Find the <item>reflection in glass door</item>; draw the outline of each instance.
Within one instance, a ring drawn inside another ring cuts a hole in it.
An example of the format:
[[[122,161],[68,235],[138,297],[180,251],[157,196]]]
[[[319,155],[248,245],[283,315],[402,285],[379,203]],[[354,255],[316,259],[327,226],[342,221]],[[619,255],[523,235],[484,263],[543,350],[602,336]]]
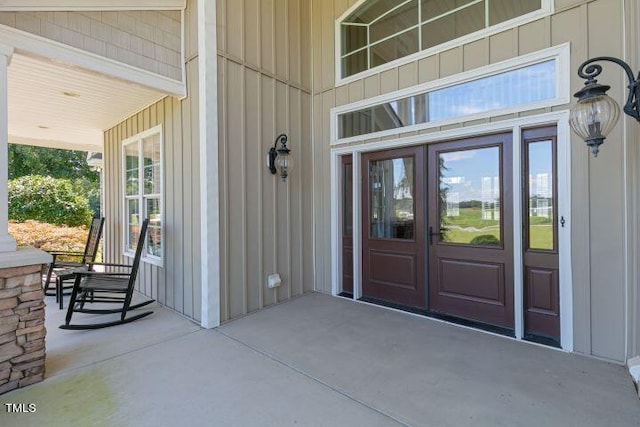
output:
[[[370,166],[370,237],[375,238],[404,239],[413,239],[414,235],[413,174],[414,166],[412,157],[371,161]]]
[[[443,243],[464,244],[490,246],[501,246],[502,235],[501,230],[501,222],[500,147],[495,146],[469,150],[440,153],[438,158],[439,178],[440,231]]]

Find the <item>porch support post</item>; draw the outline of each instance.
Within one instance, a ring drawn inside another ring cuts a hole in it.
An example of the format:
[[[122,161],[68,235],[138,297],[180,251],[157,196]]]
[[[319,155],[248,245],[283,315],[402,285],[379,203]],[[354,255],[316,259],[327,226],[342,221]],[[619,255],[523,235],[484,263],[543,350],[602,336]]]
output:
[[[15,252],[17,247],[16,241],[8,232],[8,68],[13,52],[13,48],[4,45],[0,45],[0,252]]]
[[[217,54],[216,1],[206,0],[197,0],[198,30],[199,82],[200,91],[199,96],[200,179],[201,193],[201,259],[202,305],[201,326],[205,328],[213,328],[220,325],[220,266],[219,211],[218,142]]]

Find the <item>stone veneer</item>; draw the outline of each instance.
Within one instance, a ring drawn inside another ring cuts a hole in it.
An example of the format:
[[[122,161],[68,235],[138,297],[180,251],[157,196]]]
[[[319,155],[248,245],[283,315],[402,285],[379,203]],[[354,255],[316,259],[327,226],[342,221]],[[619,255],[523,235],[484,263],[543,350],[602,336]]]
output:
[[[45,311],[44,294],[41,284],[41,264],[4,268],[0,269],[0,394],[44,380],[45,366]]]

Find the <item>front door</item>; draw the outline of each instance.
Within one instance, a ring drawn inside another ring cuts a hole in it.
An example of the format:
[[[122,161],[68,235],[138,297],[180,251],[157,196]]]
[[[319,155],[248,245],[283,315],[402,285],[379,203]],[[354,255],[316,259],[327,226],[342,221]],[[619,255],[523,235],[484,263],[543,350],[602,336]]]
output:
[[[431,311],[509,329],[514,329],[513,262],[513,248],[512,155],[512,133],[505,133],[430,145],[428,149],[428,186],[429,190],[428,207],[429,283],[429,307]]]
[[[426,307],[425,298],[424,261],[425,174],[424,147],[413,147],[366,154],[362,156],[362,206],[363,274],[362,291],[363,297],[408,306],[422,308]]]

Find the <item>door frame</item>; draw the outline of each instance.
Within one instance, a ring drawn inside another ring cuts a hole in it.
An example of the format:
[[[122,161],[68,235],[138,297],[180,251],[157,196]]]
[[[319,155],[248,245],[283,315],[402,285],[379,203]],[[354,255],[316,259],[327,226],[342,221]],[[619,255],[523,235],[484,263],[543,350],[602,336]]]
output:
[[[560,315],[561,349],[568,352],[573,351],[573,292],[571,254],[571,172],[569,110],[555,112],[448,130],[382,141],[366,142],[367,135],[361,137],[361,144],[332,148],[330,156],[331,195],[341,195],[341,155],[352,154],[354,178],[361,176],[361,157],[363,153],[401,147],[425,144],[498,132],[513,131],[513,209],[514,285],[514,331],[516,340],[522,340],[524,334],[523,277],[523,252],[516,248],[522,248],[523,234],[521,225],[523,220],[521,187],[522,175],[522,129],[547,125],[557,125],[558,205],[558,214],[568,219],[565,226],[558,230],[559,257],[560,273]],[[334,296],[340,294],[342,286],[341,240],[342,236],[341,197],[331,197],[331,289]],[[360,179],[353,179],[353,253],[354,280],[353,300],[358,301],[362,294],[362,286],[361,183]]]

